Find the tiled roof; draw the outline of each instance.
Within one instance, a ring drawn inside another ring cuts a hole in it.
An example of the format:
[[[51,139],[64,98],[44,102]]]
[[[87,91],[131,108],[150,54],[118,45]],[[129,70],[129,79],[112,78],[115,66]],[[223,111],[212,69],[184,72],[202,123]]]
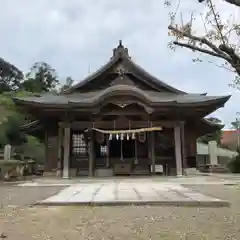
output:
[[[111,86],[106,89],[98,91],[93,92],[77,93],[66,95],[60,95],[46,94],[39,97],[31,97],[15,98],[14,100],[18,102],[32,103],[36,103],[46,105],[69,105],[73,104],[86,105],[101,101],[102,100],[111,95],[125,92],[124,93],[132,96],[136,96],[142,98],[147,102],[151,103],[155,103],[171,105],[199,104],[212,103],[217,103],[224,104],[228,100],[230,96],[208,96],[200,94],[180,94],[168,93],[149,91],[144,91],[138,88],[133,86],[123,85],[114,85],[116,86]]]
[[[130,69],[132,73],[136,73],[139,76],[143,76],[144,81],[146,81],[155,85],[157,89],[162,88],[163,88],[171,92],[179,94],[183,94],[186,93],[169,85],[163,81],[155,77],[149,73],[144,69],[134,62],[131,58],[128,53],[128,49],[123,46],[121,40],[118,46],[118,47],[113,50],[113,55],[107,63],[105,64],[95,72],[85,78],[84,80],[80,81],[76,84],[69,88],[64,91],[66,93],[71,93],[77,89],[79,89],[93,80],[97,78],[116,64],[120,61],[124,62],[128,69]]]

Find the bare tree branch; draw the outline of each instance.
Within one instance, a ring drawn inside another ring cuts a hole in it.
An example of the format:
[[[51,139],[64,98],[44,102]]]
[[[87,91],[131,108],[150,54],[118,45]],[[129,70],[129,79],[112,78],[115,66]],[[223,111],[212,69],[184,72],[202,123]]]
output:
[[[224,60],[224,63],[217,65],[211,62],[213,64],[216,66],[225,68],[235,74],[235,78],[232,85],[240,90],[240,25],[235,18],[235,13],[233,14],[229,13],[229,19],[223,18],[221,15],[221,9],[218,10],[214,3],[218,1],[224,1],[234,5],[240,8],[240,0],[198,0],[198,2],[206,2],[207,11],[204,11],[204,13],[200,13],[200,17],[203,23],[206,34],[197,34],[193,29],[196,18],[192,13],[188,22],[184,24],[183,22],[182,11],[180,15],[179,23],[175,23],[175,21],[171,21],[170,25],[168,26],[169,32],[169,36],[176,38],[168,44],[170,49],[175,49],[174,45],[192,50],[192,51],[201,53],[218,58]],[[198,58],[196,59],[192,59],[196,62],[204,62]],[[173,19],[176,20],[176,12]],[[179,9],[179,1],[178,3],[177,9]]]
[[[216,57],[221,58],[227,61],[229,61],[229,59],[224,56],[224,55],[216,53],[212,51],[198,47],[197,46],[186,43],[182,43],[177,41],[173,41],[173,44],[178,45],[178,46],[188,48],[194,51],[202,52],[203,53]]]
[[[234,49],[224,44],[222,44],[219,46],[219,50],[220,49],[226,53],[231,57],[232,61],[231,65],[232,65],[233,68],[235,68],[239,76],[240,74],[240,56],[236,53]]]
[[[223,25],[220,24],[221,20],[218,18],[215,10],[215,6],[212,4],[212,0],[208,0],[209,7],[211,11],[214,18],[215,24],[216,22],[216,27],[221,38],[222,43],[225,44],[226,44],[224,37],[222,33]]]
[[[226,59],[227,61],[231,61],[231,59],[226,53],[221,50],[216,46],[208,40],[206,38],[202,37],[198,37],[186,32],[179,29],[170,25],[168,28],[168,29],[172,31],[178,35],[182,36],[198,42],[206,45],[210,48],[216,53],[217,53],[222,56],[220,57]]]
[[[189,42],[188,43],[184,43],[177,41],[173,41],[173,44],[190,49],[194,51],[197,51],[203,53],[226,60],[235,70],[240,77],[240,57],[235,50],[231,47],[225,44],[220,44],[219,47],[218,47],[211,42],[207,39],[203,37],[200,37],[193,35],[187,31],[182,30],[177,28],[178,27],[169,26],[168,29],[172,31],[177,36],[181,38],[185,38],[189,40],[192,40],[198,43],[203,44],[204,44],[212,50],[205,49]]]
[[[236,72],[232,69],[228,67],[223,64],[221,65],[215,64],[215,63],[211,61],[206,61],[211,64],[212,64],[217,67],[226,69],[227,70],[233,73],[234,73]]]
[[[239,7],[240,7],[240,0],[223,0],[226,1],[228,3],[235,5]],[[203,2],[206,0],[198,0],[198,2],[202,3]]]

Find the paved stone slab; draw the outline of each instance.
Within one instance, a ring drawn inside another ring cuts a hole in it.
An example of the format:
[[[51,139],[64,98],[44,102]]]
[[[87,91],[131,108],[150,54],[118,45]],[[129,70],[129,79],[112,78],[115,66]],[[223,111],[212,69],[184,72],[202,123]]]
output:
[[[87,178],[89,177],[83,178],[64,179],[50,178],[38,178],[31,181],[26,182],[22,183],[15,183],[16,185],[21,186],[28,187],[26,186],[32,187],[43,186],[70,186],[74,184],[95,183],[103,183],[116,182],[122,185],[123,184],[127,185],[130,183],[146,184],[147,183],[154,184],[154,182],[158,183],[175,184],[180,185],[178,184],[187,185],[235,185],[240,183],[240,178],[235,177],[235,175],[231,175],[232,177],[225,178],[222,174],[222,178],[218,177],[201,176],[187,177],[167,177],[163,176],[159,177],[136,177],[132,178],[126,177],[121,178],[117,177],[101,178]]]
[[[32,182],[29,182],[25,183],[17,184],[17,186],[22,187],[46,187],[50,186],[48,187],[61,186],[69,186],[73,184],[69,183],[60,183],[62,182],[56,183],[44,183]]]
[[[69,205],[84,204],[107,205],[124,205],[128,204],[143,205],[162,205],[193,206],[197,206],[201,205],[206,206],[229,206],[228,202],[198,193],[191,190],[178,184],[156,182],[152,181],[145,182],[131,181],[127,182],[115,181],[109,181],[107,182],[96,182],[80,184],[75,184],[66,188],[55,195],[40,202],[38,204],[55,205]]]

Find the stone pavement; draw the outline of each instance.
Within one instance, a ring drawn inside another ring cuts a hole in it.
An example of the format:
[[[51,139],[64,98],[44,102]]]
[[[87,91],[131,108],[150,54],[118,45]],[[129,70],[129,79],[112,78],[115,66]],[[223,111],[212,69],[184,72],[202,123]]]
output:
[[[152,184],[153,182],[158,183],[162,183],[186,185],[233,185],[240,184],[240,176],[238,177],[231,175],[231,177],[225,177],[225,175],[221,175],[221,177],[204,176],[178,177],[167,177],[163,176],[151,177],[120,177],[98,178],[87,178],[89,177],[81,178],[64,179],[58,178],[43,178],[35,179],[31,181],[26,181],[23,183],[18,184],[18,186],[27,187],[36,187],[40,186],[44,187],[49,186],[49,187],[64,186],[70,186],[74,184],[98,183],[120,182],[123,183],[147,183]]]
[[[211,206],[215,207],[226,206],[230,204],[226,201],[207,196],[184,187],[177,183],[167,182],[159,182],[148,180],[149,181],[137,180],[112,180],[107,181],[75,183],[67,187],[55,195],[37,203],[37,204],[48,205],[79,205],[83,204],[104,205],[161,205],[188,206]]]

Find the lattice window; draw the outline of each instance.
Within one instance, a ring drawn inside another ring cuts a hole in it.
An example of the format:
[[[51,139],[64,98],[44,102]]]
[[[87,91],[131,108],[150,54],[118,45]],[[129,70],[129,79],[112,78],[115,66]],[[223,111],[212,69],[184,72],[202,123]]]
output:
[[[87,155],[87,153],[88,151],[86,142],[84,138],[84,135],[80,133],[75,133],[73,134],[72,135],[72,153],[78,155],[83,155],[83,156]]]
[[[100,145],[100,155],[103,156],[107,156],[108,152],[108,148],[107,145]]]

